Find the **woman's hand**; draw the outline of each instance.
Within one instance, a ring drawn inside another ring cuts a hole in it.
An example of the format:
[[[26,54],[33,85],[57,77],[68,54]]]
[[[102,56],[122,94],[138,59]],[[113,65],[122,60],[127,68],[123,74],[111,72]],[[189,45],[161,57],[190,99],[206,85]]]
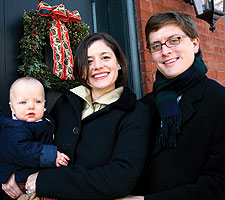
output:
[[[37,172],[33,174],[28,177],[25,188],[26,188],[29,193],[35,193],[36,191],[36,180],[39,172]]]
[[[7,182],[4,184],[2,184],[2,188],[8,196],[9,196],[14,199],[18,198],[19,196],[23,194],[22,192],[15,181],[15,174],[13,173],[9,178]]]
[[[115,199],[118,200],[144,200],[144,196],[129,196],[131,195],[128,196],[123,198]]]

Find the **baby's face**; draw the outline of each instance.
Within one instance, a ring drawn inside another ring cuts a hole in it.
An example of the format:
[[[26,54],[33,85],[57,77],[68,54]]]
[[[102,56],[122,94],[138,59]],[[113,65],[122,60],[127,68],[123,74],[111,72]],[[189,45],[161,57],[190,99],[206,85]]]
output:
[[[43,88],[36,84],[31,84],[21,83],[17,85],[16,85],[13,91],[13,95],[11,99],[10,106],[13,113],[20,120],[28,122],[34,122],[41,119],[43,117],[44,111],[45,102],[44,97],[44,93]]]

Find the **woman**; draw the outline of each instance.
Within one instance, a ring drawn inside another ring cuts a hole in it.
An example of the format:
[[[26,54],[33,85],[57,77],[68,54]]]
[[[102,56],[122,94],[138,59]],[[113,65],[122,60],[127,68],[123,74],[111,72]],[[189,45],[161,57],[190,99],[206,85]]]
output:
[[[53,197],[59,199],[112,199],[127,195],[131,192],[137,181],[144,165],[148,144],[148,138],[150,123],[150,118],[147,106],[136,100],[136,96],[125,86],[127,79],[128,68],[123,54],[120,48],[114,39],[106,33],[94,33],[85,38],[79,46],[76,53],[75,62],[77,66],[77,76],[82,86],[72,89],[70,93],[59,98],[52,110],[51,114],[56,123],[55,138],[55,143],[60,151],[66,154],[70,157],[69,167],[62,167],[55,169],[45,169],[29,177],[26,185],[27,191],[36,192],[38,196]]]

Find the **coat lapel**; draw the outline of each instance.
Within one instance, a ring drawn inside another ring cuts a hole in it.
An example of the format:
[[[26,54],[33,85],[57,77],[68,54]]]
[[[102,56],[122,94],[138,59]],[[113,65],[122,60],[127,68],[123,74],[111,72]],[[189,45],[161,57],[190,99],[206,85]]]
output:
[[[70,94],[67,94],[67,97],[70,103],[74,109],[76,113],[77,117],[78,115],[81,120],[82,109],[84,101],[83,99],[76,95],[72,93],[68,93]],[[99,115],[101,115],[101,114],[106,112],[111,108],[108,106],[88,116],[84,119],[84,121],[94,118]]]
[[[81,98],[74,94],[72,93],[70,93],[66,95],[70,103],[74,109],[77,115],[77,117],[78,115],[80,120],[81,118],[82,108],[83,104],[83,100]]]
[[[163,149],[163,147],[159,146],[155,146],[152,151],[150,155],[150,161],[152,158],[153,157],[158,153],[161,152],[159,151]]]
[[[186,92],[185,93],[182,97],[182,98],[180,102],[180,106],[182,113],[182,125],[186,123],[193,115],[195,113],[194,104],[202,99],[204,91],[205,91],[206,86],[207,82],[207,78],[203,78],[205,79],[200,80],[195,86],[191,88]]]

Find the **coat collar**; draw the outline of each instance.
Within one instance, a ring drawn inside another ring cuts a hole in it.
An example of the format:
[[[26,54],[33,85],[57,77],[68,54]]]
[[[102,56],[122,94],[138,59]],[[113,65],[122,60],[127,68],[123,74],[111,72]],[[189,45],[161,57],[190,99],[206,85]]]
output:
[[[124,89],[119,99],[115,102],[110,105],[113,107],[118,108],[124,110],[129,111],[133,110],[135,106],[137,101],[136,99],[136,95],[133,92],[132,93],[128,87],[124,87]]]
[[[206,89],[207,83],[208,78],[206,76],[195,85],[184,93],[180,102],[180,106],[182,113],[182,126],[192,117],[195,112],[195,110],[193,106],[195,103],[202,100],[205,89]],[[154,156],[164,148],[160,146],[155,146],[152,151],[150,157],[152,157]],[[177,137],[179,137],[178,135]]]
[[[123,91],[119,99],[111,104],[102,110],[104,110],[105,111],[113,107],[116,108],[127,111],[129,111],[133,110],[135,106],[137,101],[136,99],[136,95],[132,92],[130,90],[128,87],[124,87]],[[83,99],[71,92],[66,95],[66,96],[76,112],[77,115],[81,117],[81,113],[83,105]],[[100,111],[101,113],[101,110]]]

